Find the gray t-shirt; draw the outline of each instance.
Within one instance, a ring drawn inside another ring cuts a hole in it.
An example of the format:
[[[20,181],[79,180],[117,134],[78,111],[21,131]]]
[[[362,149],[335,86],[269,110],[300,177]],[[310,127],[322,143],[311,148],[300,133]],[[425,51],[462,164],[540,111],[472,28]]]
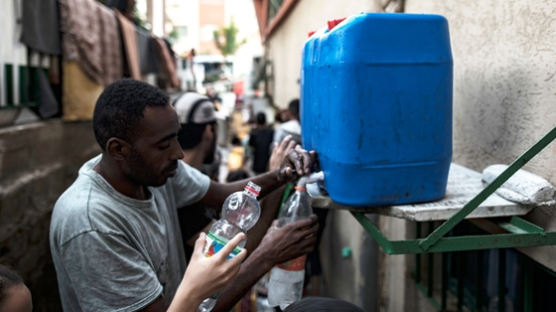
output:
[[[162,295],[168,307],[185,272],[186,264],[177,216],[177,207],[187,206],[201,199],[207,192],[210,182],[209,178],[198,171],[180,161],[176,175],[160,187],[148,187],[151,194],[148,200],[139,200],[128,197],[118,192],[101,176],[92,169],[101,158],[97,156],[83,165],[75,182],[64,192],[55,205],[50,228],[50,243],[52,256],[56,270],[62,304],[65,311],[134,311],[143,308]]]

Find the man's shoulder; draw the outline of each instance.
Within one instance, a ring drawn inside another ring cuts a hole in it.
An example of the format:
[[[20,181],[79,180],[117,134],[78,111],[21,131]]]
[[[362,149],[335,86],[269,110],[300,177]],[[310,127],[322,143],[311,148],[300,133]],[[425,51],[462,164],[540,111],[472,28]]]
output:
[[[54,207],[50,229],[51,235],[56,235],[58,243],[62,244],[83,233],[95,230],[95,220],[99,219],[99,215],[104,214],[105,209],[109,204],[106,200],[106,198],[99,189],[89,177],[81,174],[76,180],[58,199]]]
[[[55,204],[51,220],[50,231],[51,238],[56,240],[53,242],[63,244],[80,233],[90,230],[90,226],[87,215],[87,210],[89,194],[88,190],[90,187],[85,184],[81,175],[58,199]]]

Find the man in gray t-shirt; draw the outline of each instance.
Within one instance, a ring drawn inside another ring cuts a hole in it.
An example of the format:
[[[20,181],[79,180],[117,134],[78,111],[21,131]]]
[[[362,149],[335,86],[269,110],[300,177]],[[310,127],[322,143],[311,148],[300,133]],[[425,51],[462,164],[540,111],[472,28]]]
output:
[[[68,190],[57,201],[52,219],[51,236],[52,256],[56,267],[64,267],[58,274],[61,296],[65,310],[76,311],[85,306],[92,310],[106,311],[111,310],[115,302],[127,308],[123,310],[135,310],[163,295],[163,298],[172,298],[180,282],[186,266],[183,248],[167,248],[171,244],[182,246],[180,233],[176,215],[176,205],[183,206],[199,200],[206,194],[210,183],[208,177],[180,161],[175,177],[168,179],[168,183],[159,187],[148,187],[149,197],[143,200],[135,199],[119,193],[99,174],[93,168],[101,160],[99,156],[89,161],[80,169],[78,178]],[[112,265],[126,274],[125,279],[113,279],[114,271],[109,269]],[[142,302],[135,299],[143,298]]]
[[[242,189],[246,181],[224,184],[209,181],[208,177],[182,162],[183,153],[176,138],[180,125],[175,111],[162,91],[139,81],[124,79],[109,85],[103,92],[96,103],[93,121],[95,135],[103,153],[83,165],[76,180],[59,198],[54,208],[50,230],[50,242],[63,308],[68,311],[162,311],[168,308],[184,275],[186,264],[177,217],[177,208],[199,201],[208,206],[219,209],[225,198],[231,193]],[[281,228],[271,227],[262,241],[241,266],[239,272],[223,291],[214,310],[227,310],[253,284],[274,265],[307,253],[313,249],[317,218],[309,218]],[[251,179],[263,188],[262,196],[292,178],[294,169],[299,174],[308,173],[312,158],[306,151],[295,149],[284,161],[282,168]]]

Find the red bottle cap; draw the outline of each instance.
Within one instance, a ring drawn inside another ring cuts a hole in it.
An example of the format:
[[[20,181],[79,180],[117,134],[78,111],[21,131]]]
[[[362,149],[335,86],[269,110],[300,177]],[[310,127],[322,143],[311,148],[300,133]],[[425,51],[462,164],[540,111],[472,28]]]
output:
[[[328,30],[330,31],[331,30],[340,23],[346,19],[345,17],[343,18],[331,20],[327,22],[328,26]]]
[[[308,37],[310,37],[317,31],[311,31],[309,32],[308,33]]]

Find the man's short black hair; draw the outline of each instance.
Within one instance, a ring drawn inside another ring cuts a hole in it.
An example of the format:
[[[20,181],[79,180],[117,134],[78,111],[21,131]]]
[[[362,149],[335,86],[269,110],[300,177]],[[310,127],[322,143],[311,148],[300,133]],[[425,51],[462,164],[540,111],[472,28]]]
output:
[[[288,109],[293,116],[298,117],[299,115],[299,99],[294,99],[289,102]]]
[[[123,79],[115,82],[106,87],[98,99],[94,110],[93,121],[93,128],[96,139],[102,150],[105,150],[106,143],[112,137],[116,137],[128,141],[134,140],[133,134],[134,128],[137,124],[144,116],[144,111],[146,107],[161,106],[169,105],[169,99],[165,92],[156,87],[143,82],[131,79]]]

